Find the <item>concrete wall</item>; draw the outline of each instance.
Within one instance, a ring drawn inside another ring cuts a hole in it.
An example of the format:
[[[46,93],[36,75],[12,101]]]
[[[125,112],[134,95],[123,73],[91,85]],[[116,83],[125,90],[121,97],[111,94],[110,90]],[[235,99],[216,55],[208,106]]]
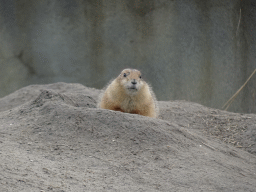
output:
[[[10,93],[26,85],[51,83],[60,81],[81,83],[87,86],[101,88],[112,78],[118,75],[122,69],[128,67],[140,69],[144,78],[152,85],[158,100],[167,100],[182,99],[197,102],[211,107],[220,108],[242,85],[256,67],[256,29],[256,2],[252,0],[241,1],[236,0],[100,0],[0,0],[0,97]],[[236,112],[256,112],[256,74],[239,95],[229,109]]]

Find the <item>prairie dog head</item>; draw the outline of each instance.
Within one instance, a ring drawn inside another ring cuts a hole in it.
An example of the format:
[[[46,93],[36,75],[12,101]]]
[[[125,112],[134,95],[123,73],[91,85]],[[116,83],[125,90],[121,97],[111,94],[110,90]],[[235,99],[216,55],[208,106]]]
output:
[[[132,96],[137,94],[139,90],[143,87],[144,83],[142,79],[141,78],[141,72],[135,69],[124,69],[118,77],[118,81],[124,88],[127,94]]]

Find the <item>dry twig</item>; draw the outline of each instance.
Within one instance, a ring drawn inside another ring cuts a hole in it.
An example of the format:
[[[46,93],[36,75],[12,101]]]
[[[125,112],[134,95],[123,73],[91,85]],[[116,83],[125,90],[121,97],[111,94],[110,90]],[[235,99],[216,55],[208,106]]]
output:
[[[237,96],[239,93],[245,86],[251,78],[256,72],[256,69],[255,69],[248,79],[246,81],[236,93],[223,105],[222,109],[224,109],[224,107],[226,107],[225,110],[229,109],[228,108]]]

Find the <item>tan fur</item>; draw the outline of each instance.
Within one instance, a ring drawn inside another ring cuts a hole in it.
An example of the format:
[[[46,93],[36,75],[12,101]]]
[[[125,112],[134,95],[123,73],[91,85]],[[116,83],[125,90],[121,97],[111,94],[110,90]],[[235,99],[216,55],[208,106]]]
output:
[[[145,81],[140,78],[141,74],[140,71],[133,69],[124,69],[119,76],[115,79],[109,84],[104,92],[100,97],[100,100],[98,104],[98,108],[113,110],[130,113],[138,114],[155,118],[158,116],[158,112],[159,110],[156,101],[155,95],[150,87]],[[123,75],[126,74],[126,77]]]

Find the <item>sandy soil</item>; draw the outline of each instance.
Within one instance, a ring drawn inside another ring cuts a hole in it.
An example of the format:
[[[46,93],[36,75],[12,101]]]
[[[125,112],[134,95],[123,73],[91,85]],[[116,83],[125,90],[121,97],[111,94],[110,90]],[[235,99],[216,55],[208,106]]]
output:
[[[97,98],[101,91],[76,84],[57,83],[46,85],[32,85],[21,89],[5,97],[0,99],[0,192],[15,191],[19,192],[54,191],[62,192],[99,191],[132,191],[136,192],[167,191],[196,191],[238,191],[255,192],[256,186],[256,114],[239,114],[208,108],[198,104],[184,101],[159,102],[161,115],[159,119],[155,119],[138,115],[100,109],[96,109]]]

